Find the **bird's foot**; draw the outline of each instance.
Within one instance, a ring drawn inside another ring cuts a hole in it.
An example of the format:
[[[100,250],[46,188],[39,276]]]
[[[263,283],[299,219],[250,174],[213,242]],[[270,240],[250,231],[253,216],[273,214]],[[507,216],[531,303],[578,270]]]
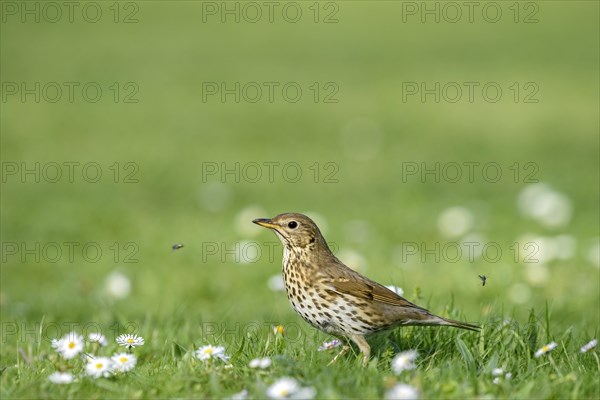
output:
[[[363,354],[362,366],[365,367],[367,367],[369,362],[369,355]]]

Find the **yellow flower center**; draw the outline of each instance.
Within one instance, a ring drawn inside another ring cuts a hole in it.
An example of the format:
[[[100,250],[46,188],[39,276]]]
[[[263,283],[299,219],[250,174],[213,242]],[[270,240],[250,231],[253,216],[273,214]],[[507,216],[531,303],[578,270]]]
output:
[[[549,349],[550,348],[546,345],[542,347],[542,351],[545,352],[547,352]]]
[[[94,366],[98,369],[102,369],[103,368],[103,364],[102,363],[98,363]]]
[[[76,346],[74,342],[69,342],[68,346],[69,348],[70,349],[76,348],[74,347]]]
[[[128,360],[127,357],[122,357],[118,359],[120,360],[119,361],[122,363],[128,362],[126,361]]]
[[[134,340],[130,338],[128,340],[127,338],[127,343],[134,343]]]
[[[205,354],[212,355],[213,353],[213,348],[208,348],[204,350]]]

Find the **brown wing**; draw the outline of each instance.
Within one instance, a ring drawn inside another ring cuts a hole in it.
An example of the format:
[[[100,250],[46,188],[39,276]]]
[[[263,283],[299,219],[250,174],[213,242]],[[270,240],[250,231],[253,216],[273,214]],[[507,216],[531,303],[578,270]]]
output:
[[[426,310],[410,302],[384,286],[361,275],[355,271],[342,264],[344,268],[329,269],[326,271],[327,277],[324,283],[328,284],[334,292],[353,296],[367,300],[383,303],[394,306],[416,308],[425,311]]]

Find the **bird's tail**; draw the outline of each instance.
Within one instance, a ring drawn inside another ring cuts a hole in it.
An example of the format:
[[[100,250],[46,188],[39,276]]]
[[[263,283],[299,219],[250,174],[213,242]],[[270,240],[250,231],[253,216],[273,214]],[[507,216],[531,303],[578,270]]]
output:
[[[479,331],[480,327],[476,325],[471,324],[455,320],[448,319],[440,317],[439,318],[443,321],[439,324],[441,325],[445,325],[463,329],[465,329],[473,331]]]

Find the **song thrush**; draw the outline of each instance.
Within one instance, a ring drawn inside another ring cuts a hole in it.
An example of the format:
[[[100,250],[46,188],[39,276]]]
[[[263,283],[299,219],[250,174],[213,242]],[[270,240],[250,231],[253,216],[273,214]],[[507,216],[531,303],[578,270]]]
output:
[[[443,325],[472,330],[479,330],[477,326],[437,316],[427,310],[412,303],[380,284],[367,278],[346,266],[332,254],[317,225],[306,215],[295,213],[285,213],[270,219],[254,219],[254,223],[273,230],[282,242],[284,248],[283,259],[283,274],[286,293],[293,308],[305,321],[327,333],[352,340],[359,348],[363,355],[363,366],[368,362],[370,355],[370,347],[365,339],[365,335],[397,326],[416,325]],[[338,355],[333,359],[332,363],[350,348],[347,344]]]

